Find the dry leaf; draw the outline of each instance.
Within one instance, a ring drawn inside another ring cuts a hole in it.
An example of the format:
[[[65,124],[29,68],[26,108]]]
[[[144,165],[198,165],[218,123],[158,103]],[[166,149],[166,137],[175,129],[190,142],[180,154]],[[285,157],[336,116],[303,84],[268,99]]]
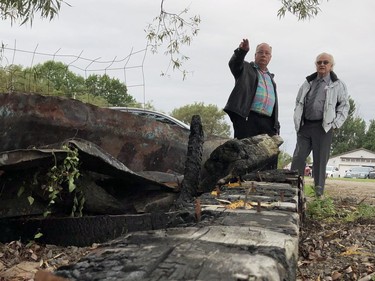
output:
[[[36,281],[69,281],[69,279],[64,278],[53,275],[52,273],[44,270],[40,270],[36,272],[34,279]]]
[[[340,272],[336,271],[334,273],[333,271],[331,278],[332,276],[332,280],[339,280],[342,276],[342,274]]]

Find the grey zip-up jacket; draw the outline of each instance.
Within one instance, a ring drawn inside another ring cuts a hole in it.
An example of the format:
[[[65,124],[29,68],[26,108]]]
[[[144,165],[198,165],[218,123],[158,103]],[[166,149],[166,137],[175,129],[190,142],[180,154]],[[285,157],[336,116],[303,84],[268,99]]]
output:
[[[324,90],[326,94],[326,98],[324,106],[322,126],[327,133],[331,128],[335,129],[341,127],[345,121],[348,115],[350,104],[346,85],[343,81],[339,80],[335,73],[332,70],[330,73],[331,82]],[[294,122],[296,131],[298,132],[303,124],[304,108],[306,96],[310,89],[313,81],[317,76],[317,71],[306,78],[305,82],[303,84],[300,88],[297,96],[296,101],[294,112]]]
[[[231,117],[234,113],[246,119],[248,117],[253,99],[255,95],[258,83],[258,74],[254,62],[248,62],[244,61],[247,52],[237,47],[229,62],[229,67],[235,79],[235,85],[223,110]],[[276,98],[272,117],[274,121],[274,127],[276,132],[279,133],[280,127],[278,116],[278,99],[277,95],[276,84],[273,79],[273,73],[271,78],[274,88]]]

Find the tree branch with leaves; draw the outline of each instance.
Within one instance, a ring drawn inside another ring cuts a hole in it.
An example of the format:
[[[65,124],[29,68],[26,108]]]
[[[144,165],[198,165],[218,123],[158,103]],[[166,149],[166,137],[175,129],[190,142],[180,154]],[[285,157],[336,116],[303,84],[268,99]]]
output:
[[[152,53],[157,53],[158,49],[163,45],[166,44],[166,49],[164,54],[170,56],[170,62],[166,71],[162,72],[162,76],[166,76],[170,68],[181,71],[184,79],[188,72],[182,68],[183,64],[190,58],[181,53],[180,50],[181,46],[186,45],[190,45],[193,37],[198,35],[199,28],[198,27],[201,21],[199,15],[195,15],[191,17],[185,18],[189,10],[186,8],[182,11],[178,13],[170,13],[165,10],[164,5],[164,0],[162,0],[160,7],[160,14],[154,19],[153,23],[148,25],[146,29],[148,45],[151,49]]]
[[[279,9],[277,14],[279,18],[283,18],[286,14],[288,12],[298,17],[298,20],[304,20],[313,18],[321,11],[319,7],[321,0],[297,0],[299,1],[293,0],[281,0],[282,5],[283,6]]]
[[[198,35],[199,27],[201,20],[199,15],[196,15],[189,17],[188,14],[189,9],[187,8],[178,13],[171,13],[166,11],[164,4],[165,4],[165,0],[161,0],[160,10],[160,14],[154,19],[153,23],[148,25],[146,29],[148,44],[151,48],[152,53],[156,53],[166,43],[166,48],[164,54],[170,56],[170,62],[166,71],[162,72],[162,76],[166,76],[171,66],[173,70],[179,70],[185,79],[188,72],[184,67],[184,64],[189,58],[179,51],[183,45],[190,45],[193,39],[193,37]],[[320,11],[319,7],[321,0],[281,0],[282,6],[278,11],[277,16],[282,19],[288,12],[298,17],[298,20],[303,20],[310,19],[316,16]]]
[[[165,8],[165,4],[166,0],[161,0],[160,5],[160,14],[145,29],[148,44],[151,48],[152,53],[157,53],[159,49],[165,48],[164,54],[171,57],[166,71],[162,71],[162,76],[166,76],[171,68],[174,70],[179,70],[182,74],[184,80],[188,72],[184,67],[184,63],[190,58],[181,52],[181,47],[190,45],[194,37],[198,35],[201,19],[199,15],[188,16],[189,9],[186,8],[179,12],[175,13],[168,12]],[[33,19],[36,14],[40,13],[41,18],[47,18],[50,20],[54,19],[60,11],[62,4],[70,5],[63,0],[0,0],[0,15],[2,20],[10,19],[12,24],[19,20],[23,24],[28,22],[32,24]],[[310,19],[316,16],[320,11],[320,5],[323,0],[281,0],[282,5],[277,14],[279,18],[285,17],[286,13],[290,13],[298,17],[298,20]],[[227,5],[231,5],[229,1]]]
[[[2,20],[10,19],[12,25],[19,20],[21,25],[22,25],[28,22],[32,24],[35,14],[40,13],[41,18],[46,18],[50,20],[54,19],[58,14],[61,8],[61,5],[64,3],[69,6],[69,4],[62,0],[5,0],[0,0],[0,15]]]

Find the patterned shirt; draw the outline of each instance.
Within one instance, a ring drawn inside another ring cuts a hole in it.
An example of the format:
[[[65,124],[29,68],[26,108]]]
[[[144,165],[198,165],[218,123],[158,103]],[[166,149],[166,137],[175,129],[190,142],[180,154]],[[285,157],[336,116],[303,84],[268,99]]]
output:
[[[257,67],[258,77],[258,84],[255,96],[253,102],[251,106],[251,110],[258,113],[268,116],[272,116],[273,111],[276,99],[273,85],[271,75],[268,70],[264,71],[260,70],[258,66],[254,65]]]

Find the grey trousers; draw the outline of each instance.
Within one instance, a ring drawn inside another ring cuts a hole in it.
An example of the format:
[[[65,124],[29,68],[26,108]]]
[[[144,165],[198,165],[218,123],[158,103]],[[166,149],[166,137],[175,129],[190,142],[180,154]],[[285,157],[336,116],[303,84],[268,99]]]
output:
[[[332,140],[333,132],[333,128],[326,133],[323,128],[321,122],[311,122],[307,121],[302,126],[297,134],[297,142],[292,161],[291,170],[298,170],[299,175],[303,176],[306,164],[306,159],[312,150],[313,154],[313,177],[315,186],[320,186],[324,192],[326,176],[326,166],[329,159]]]

